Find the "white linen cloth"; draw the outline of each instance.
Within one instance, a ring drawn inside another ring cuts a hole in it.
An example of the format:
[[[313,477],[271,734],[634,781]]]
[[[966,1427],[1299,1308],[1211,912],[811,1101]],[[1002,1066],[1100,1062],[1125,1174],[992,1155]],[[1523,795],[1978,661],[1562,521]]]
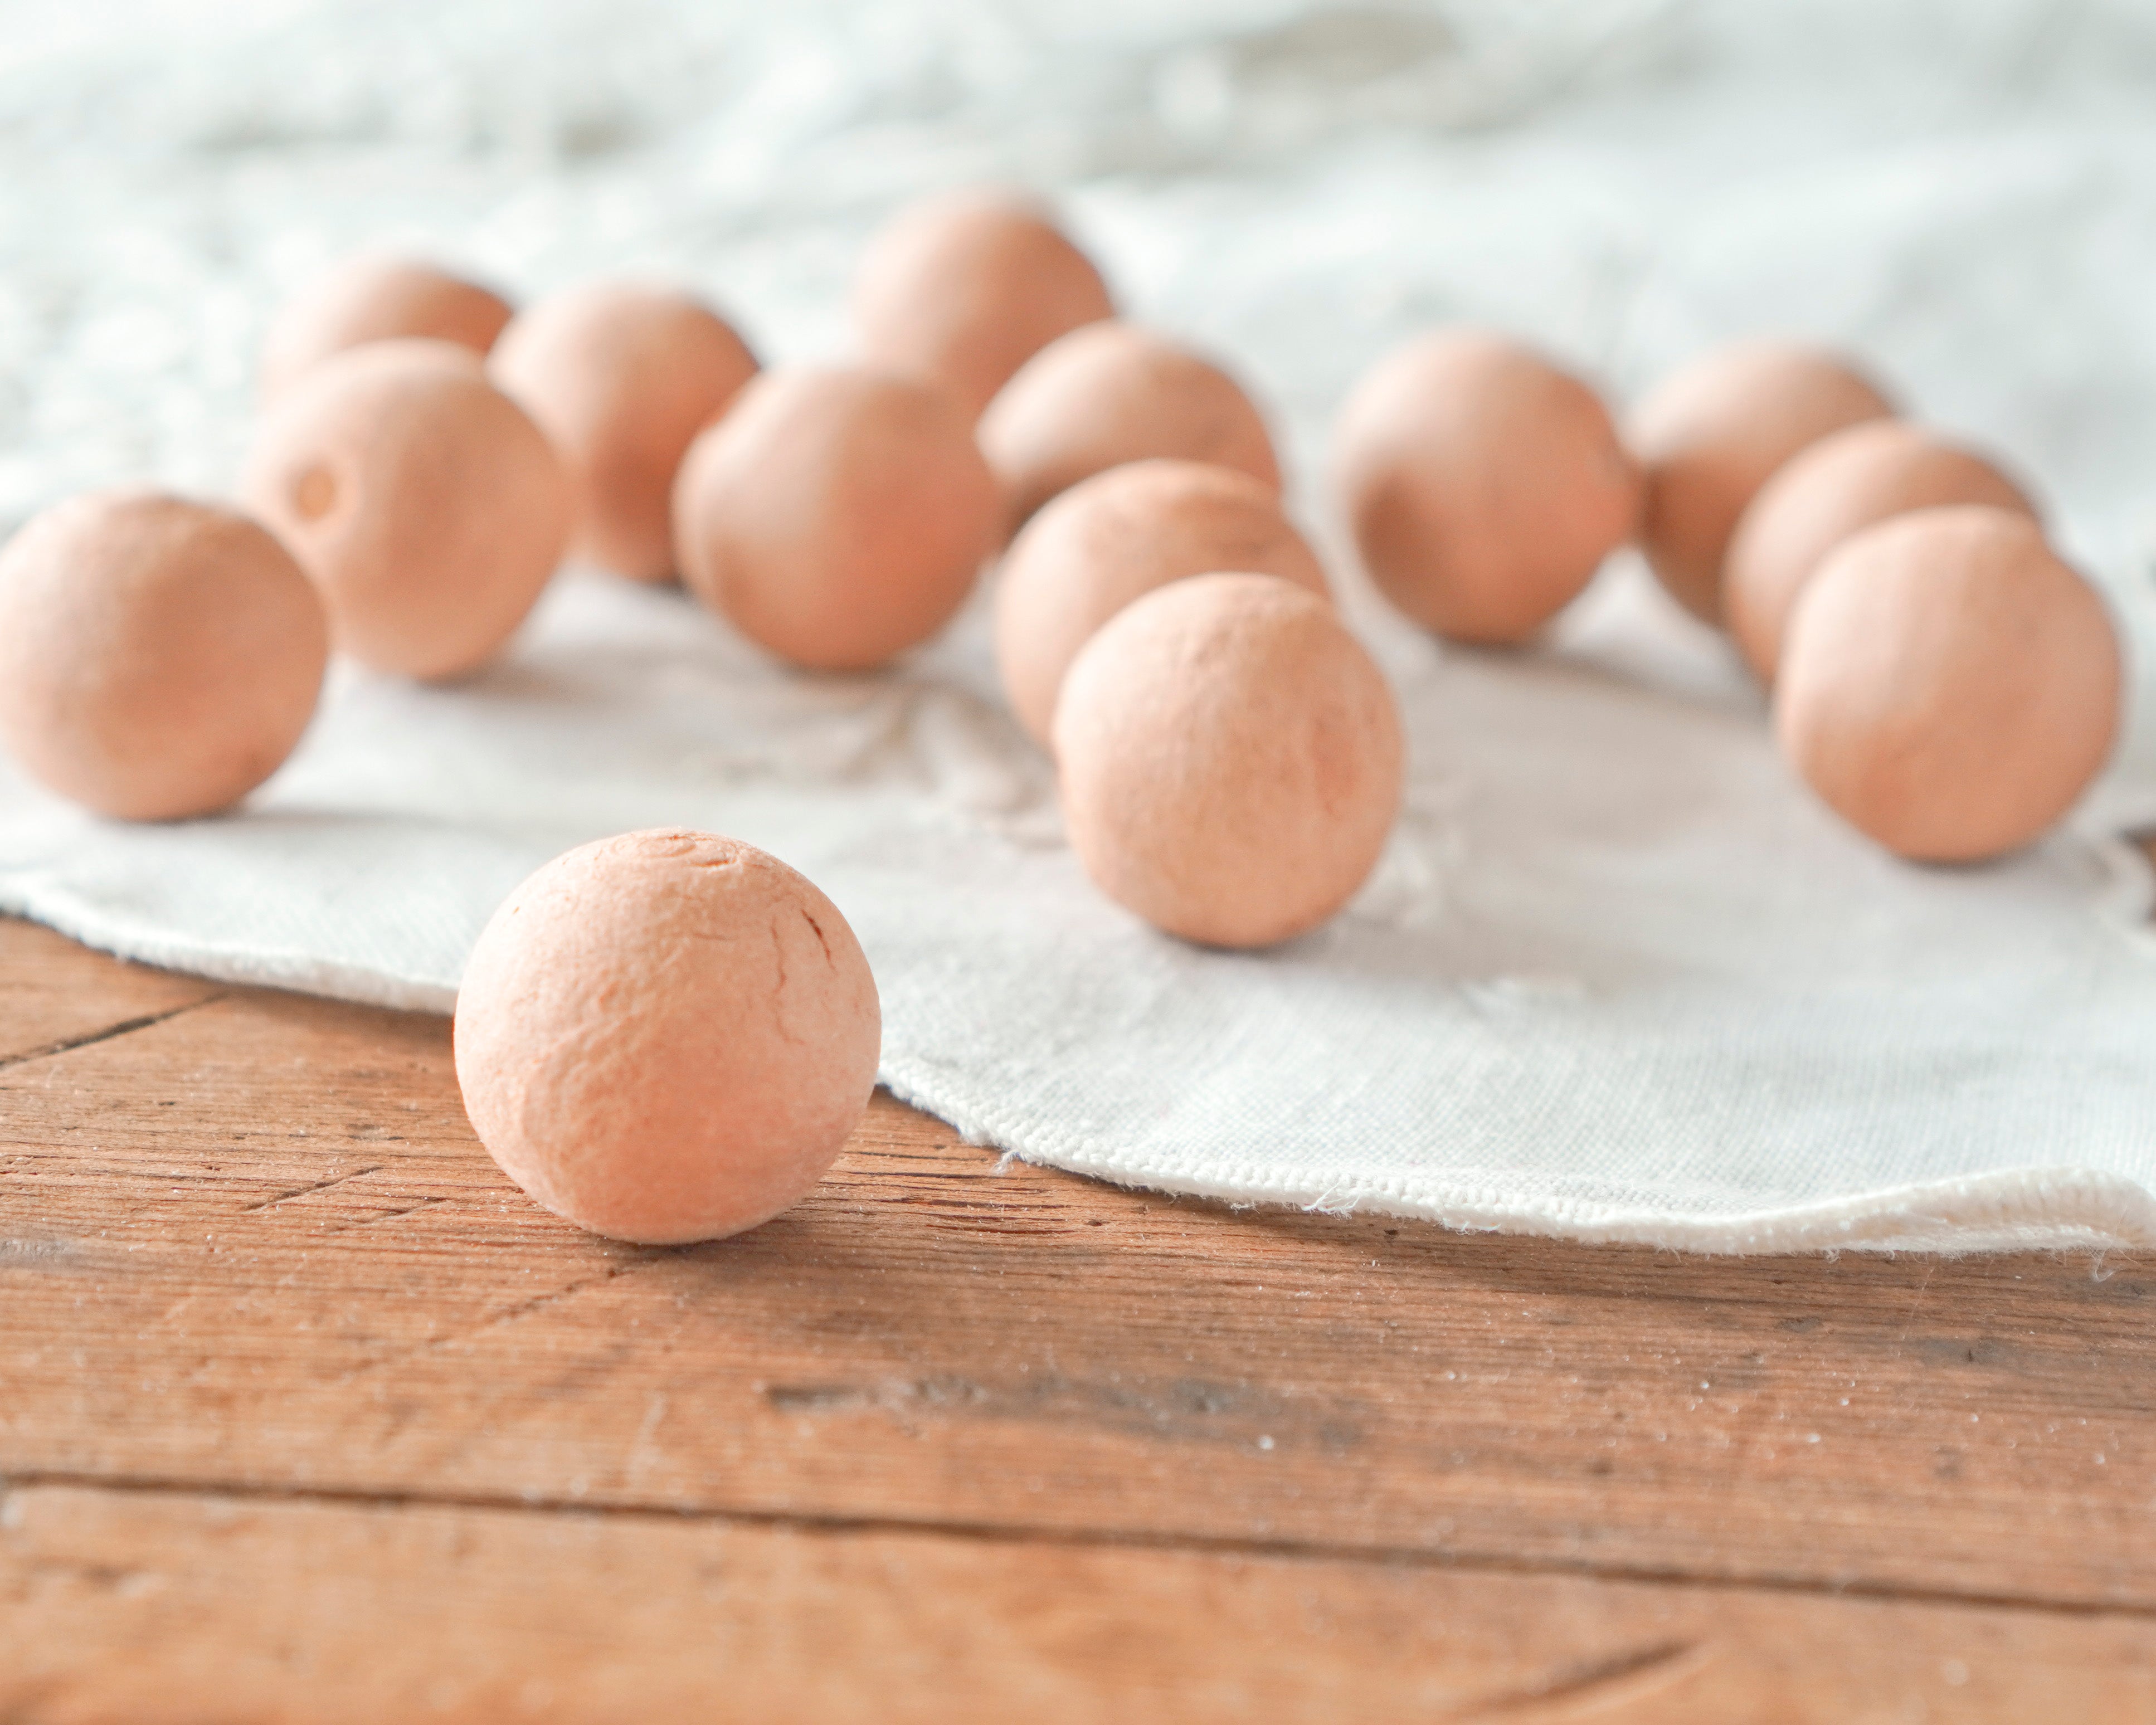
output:
[[[680,594],[567,572],[501,664],[457,688],[419,688],[341,667],[300,752],[236,815],[166,827],[103,823],[0,771],[0,903],[111,950],[190,970],[396,1005],[447,1009],[467,947],[502,894],[560,849],[636,825],[704,824],[766,846],[817,879],[860,932],[884,993],[886,1081],[972,1134],[1027,1158],[1163,1189],[1709,1250],[2156,1242],[2156,996],[2147,870],[2117,834],[2156,814],[2156,782],[2138,727],[2102,791],[2042,845],[1980,869],[1908,867],[1837,824],[1791,778],[1724,644],[1679,615],[1625,557],[1532,653],[1440,651],[1344,578],[1348,612],[1397,683],[1411,738],[1408,809],[1371,885],[1332,926],[1265,954],[1201,952],[1151,932],[1091,891],[1061,839],[1051,773],[996,696],[980,598],[944,639],[881,676],[804,679],[774,667]],[[1229,356],[1276,413],[1305,513],[1341,558],[1321,482],[1325,423],[1360,367],[1406,333],[1451,317],[1503,323],[1601,377],[1623,398],[1711,341],[1768,328],[1850,343],[1915,404],[2036,479],[2063,547],[2102,580],[2130,636],[2144,636],[2156,410],[2156,22],[2136,7],[1814,1],[1388,7],[669,7],[604,0],[485,6],[139,0],[118,8],[0,8],[0,511],[11,521],[79,485],[145,479],[220,490],[246,438],[251,353],[264,309],[324,259],[362,242],[413,244],[533,293],[592,274],[670,274],[712,294],[776,359],[833,352],[852,248],[901,195],[991,176],[1055,189],[1134,312]]]

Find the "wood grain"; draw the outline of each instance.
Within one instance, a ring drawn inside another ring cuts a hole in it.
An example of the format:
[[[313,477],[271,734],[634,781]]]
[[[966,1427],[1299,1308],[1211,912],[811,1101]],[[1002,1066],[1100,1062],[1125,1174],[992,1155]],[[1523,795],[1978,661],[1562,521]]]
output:
[[[1507,1725],[1808,1725],[2146,1720],[2156,1717],[2156,1627],[2148,1619],[1864,1600],[1563,1578],[1476,1574],[1398,1563],[998,1541],[924,1532],[749,1526],[619,1515],[236,1501],[212,1496],[49,1489],[17,1491],[0,1505],[0,1717],[19,1725],[199,1725],[206,1719],[368,1725],[390,1720],[635,1722],[685,1719],[943,1722],[1421,1720]]]
[[[139,1029],[0,1070],[0,1473],[19,1486],[122,1484],[459,1505],[599,1506],[814,1524],[1182,1543],[1254,1556],[1302,1553],[2155,1611],[2156,1261],[2019,1257],[1717,1260],[1177,1201],[1000,1162],[922,1117],[880,1099],[825,1187],[793,1213],[737,1241],[663,1251],[597,1242],[531,1206],[495,1173],[461,1118],[442,1022],[240,989]],[[54,937],[0,924],[8,968]]]

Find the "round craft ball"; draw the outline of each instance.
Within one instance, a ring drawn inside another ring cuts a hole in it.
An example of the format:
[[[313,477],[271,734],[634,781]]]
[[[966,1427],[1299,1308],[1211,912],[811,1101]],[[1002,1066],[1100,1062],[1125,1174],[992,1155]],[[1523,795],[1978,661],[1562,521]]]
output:
[[[851,309],[868,363],[940,382],[976,418],[1028,358],[1068,331],[1115,315],[1110,292],[1093,264],[1038,208],[1010,195],[970,191],[922,201],[906,208],[875,238],[863,257],[854,285]]]
[[[488,353],[513,314],[510,303],[490,290],[418,260],[366,254],[346,260],[302,290],[275,318],[265,339],[259,367],[262,397],[271,399],[323,359],[363,343],[413,336],[451,341],[481,356]]]
[[[1281,468],[1262,415],[1239,383],[1219,367],[1143,329],[1112,321],[1091,324],[1058,338],[1027,361],[991,403],[979,424],[980,444],[1004,493],[1014,530],[1053,496],[1110,467],[1153,457],[1214,463],[1242,470],[1277,491]]]
[[[1394,604],[1425,628],[1458,641],[1509,645],[1526,640],[1580,593],[1608,555],[1632,536],[1640,511],[1641,480],[1599,396],[1584,383],[1519,343],[1482,331],[1455,330],[1426,336],[1379,361],[1350,394],[1334,434],[1337,491],[1367,571]]]
[[[1827,556],[1789,617],[1774,703],[1776,734],[1788,758],[1822,799],[1861,830],[1905,858],[1945,862],[1980,860],[2011,851],[2037,836],[2068,810],[2107,758],[2118,729],[2122,673],[2119,645],[2103,604],[2089,583],[2050,551],[2036,523],[2021,511],[1969,505],[1908,512],[1851,535]]]
[[[1070,839],[1088,875],[1107,896],[1160,928],[1199,943],[1229,947],[1266,947],[1317,927],[1347,902],[1373,870],[1397,814],[1402,789],[1403,738],[1394,698],[1378,667],[1327,603],[1291,583],[1259,574],[1212,573],[1174,582],[1132,602],[1094,634],[1071,665],[1055,710],[1054,736]]]
[[[1285,578],[1322,598],[1330,596],[1322,566],[1303,536],[1284,515],[1276,490],[1240,470],[1204,463],[1158,459],[1122,465],[1086,480],[1050,501],[1022,531],[1007,553],[996,595],[995,644],[1001,677],[1013,709],[1029,735],[1047,743],[1056,698],[1070,661],[1098,628],[1133,600],[1169,582],[1212,572],[1254,572]]]
[[[287,759],[316,707],[328,654],[328,632],[320,599],[289,552],[257,523],[225,509],[153,492],[127,490],[83,495],[39,514],[0,553],[0,744],[28,773],[58,793],[106,815],[149,821],[214,813],[239,801]]]
[[[1773,475],[1741,517],[1727,558],[1724,598],[1727,624],[1746,660],[1762,680],[1773,680],[1780,655],[1784,629],[1799,593],[1830,549],[1861,528],[1912,510],[1966,504],[2005,508],[2034,517],[2036,508],[2020,487],[1989,460],[1903,421],[1884,418],[1850,427],[1812,444]]]
[[[806,1195],[827,1169],[863,1113],[876,1079],[880,1037],[880,1004],[870,966],[846,921],[815,885],[763,851],[712,833],[659,829],[583,845],[543,866],[501,906],[474,947],[459,991],[454,1025],[454,1065],[470,1118],[484,1145],[508,1176],[541,1204],[592,1232],[638,1244],[674,1244],[724,1237],[764,1222]]]
[[[910,378],[855,367],[767,371],[747,386],[728,413],[696,440],[676,480],[673,514],[684,581],[700,598],[767,650],[798,666],[824,670],[868,670],[932,636],[963,603],[998,536],[998,497],[965,415],[944,390]]]
[[[759,367],[754,356],[731,325],[690,295],[658,287],[612,282],[572,290],[520,313],[505,330],[488,367],[497,386],[522,406],[553,443],[578,480],[583,510],[571,551],[630,579],[657,583],[677,572],[670,525],[670,490],[683,457],[694,438],[726,408]]]
[[[1845,427],[1893,415],[1893,405],[1871,381],[1845,358],[1800,343],[1761,339],[1735,343],[1712,351],[1669,376],[1643,400],[1632,418],[1628,441],[1643,470],[1645,490],[1640,543],[1664,588],[1695,615],[1711,624],[1721,621],[1723,564],[1732,536],[1746,506],[1772,474],[1804,447]]]
[[[525,412],[490,383],[476,356],[449,342],[405,341],[371,343],[326,360],[286,393],[261,423],[242,479],[246,503],[283,538],[322,593],[337,649],[377,669],[428,680],[460,676],[490,659],[527,614],[560,560],[576,510],[573,483],[552,445]]]

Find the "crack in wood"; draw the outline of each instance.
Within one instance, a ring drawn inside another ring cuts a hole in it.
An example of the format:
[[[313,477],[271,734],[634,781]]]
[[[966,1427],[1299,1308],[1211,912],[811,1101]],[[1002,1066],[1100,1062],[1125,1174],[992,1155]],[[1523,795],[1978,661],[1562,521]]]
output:
[[[244,1207],[239,1214],[254,1214],[268,1210],[291,1199],[331,1189],[339,1185],[382,1171],[387,1165],[375,1165],[337,1175],[280,1194],[271,1198]]]
[[[1589,1698],[1604,1704],[1620,1699],[1635,1701],[1669,1686],[1705,1663],[1711,1653],[1703,1645],[1681,1640],[1623,1651],[1592,1661],[1568,1663],[1543,1681],[1472,1703],[1455,1717],[1466,1722],[1515,1716],[1555,1706],[1570,1712],[1573,1704]]]
[[[363,1362],[339,1374],[335,1382],[341,1385],[384,1368],[460,1341],[470,1341],[547,1308],[588,1289],[605,1286],[668,1256],[670,1249],[657,1249],[649,1256],[609,1266],[606,1271],[519,1302],[467,1327],[458,1328]]]
[[[128,1035],[158,1025],[229,998],[228,992],[218,992],[167,1010],[127,1019],[90,1033],[68,1038],[10,1055],[0,1056],[0,1071]]]
[[[1607,1582],[1784,1596],[1874,1599],[1918,1604],[2013,1609],[2074,1619],[2123,1617],[2156,1624],[2156,1604],[1820,1581],[1805,1579],[1515,1558],[1344,1543],[1033,1526],[1013,1523],[599,1500],[536,1493],[441,1492],[284,1484],[37,1469],[0,1475],[0,1531],[5,1531],[13,1496],[32,1490],[82,1490],[146,1497],[213,1498],[235,1503],[316,1505],[398,1511],[460,1510],[511,1514],[778,1528],[813,1535],[912,1534],[996,1545],[1178,1552],[1508,1575],[1563,1575]],[[1480,1703],[1486,1708],[1517,1698],[1517,1711],[1557,1698],[1544,1687]],[[1607,1661],[1568,1674],[1576,1686],[1585,1678],[1611,1681]],[[1684,1646],[1703,1658],[1710,1649]]]

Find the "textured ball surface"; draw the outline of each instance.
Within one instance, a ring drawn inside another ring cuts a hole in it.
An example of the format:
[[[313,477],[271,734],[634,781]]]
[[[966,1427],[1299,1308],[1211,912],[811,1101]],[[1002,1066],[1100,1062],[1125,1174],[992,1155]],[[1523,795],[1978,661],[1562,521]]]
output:
[[[2035,506],[2015,483],[1985,459],[1900,420],[1885,419],[1855,425],[1814,443],[1774,472],[1742,516],[1727,555],[1724,596],[1727,624],[1746,660],[1762,680],[1773,680],[1782,649],[1782,633],[1797,596],[1830,550],[1861,528],[1908,511],[1963,504],[1985,505],[2035,516]]]
[[[1262,416],[1240,385],[1218,366],[1147,331],[1116,321],[1077,328],[1044,348],[1024,364],[991,404],[979,424],[980,443],[1006,496],[1009,527],[1014,531],[1050,499],[1094,474],[1121,464],[1152,458],[1179,458],[1237,468],[1276,490],[1281,483],[1279,463]]]
[[[1584,383],[1513,341],[1481,331],[1454,330],[1426,336],[1379,361],[1352,392],[1334,433],[1337,490],[1366,568],[1383,593],[1413,619],[1439,634],[1462,641],[1503,644],[1525,641],[1580,593],[1606,557],[1633,535],[1640,508],[1640,479],[1599,398]]]
[[[210,814],[235,803],[279,768],[296,745],[316,707],[328,653],[327,629],[320,600],[289,552],[256,523],[226,510],[153,492],[126,490],[80,496],[39,514],[0,552],[0,742],[27,773],[54,790],[105,814],[150,821]]]
[[[562,557],[575,510],[573,484],[549,441],[521,409],[490,385],[476,357],[448,342],[406,341],[370,343],[323,362],[283,396],[260,424],[241,483],[246,503],[285,541],[325,598],[335,646],[373,668],[430,680],[470,672],[494,655],[528,613]]]
[[[701,600],[769,651],[798,666],[829,670],[868,670],[935,634],[965,600],[998,536],[998,496],[964,414],[944,390],[914,380],[862,369],[799,369],[764,372],[691,448],[675,484],[673,517],[685,583]]]
[[[576,554],[631,579],[655,583],[672,578],[677,568],[670,523],[670,491],[682,459],[694,438],[723,411],[758,368],[755,357],[731,325],[689,295],[641,285],[609,282],[573,290],[522,311],[505,329],[488,367],[496,385],[522,406],[552,442],[577,480],[583,511],[569,548]]]
[[[1742,511],[1772,474],[1804,447],[1848,426],[1892,415],[1893,405],[1860,370],[1834,354],[1794,342],[1763,340],[1734,343],[1712,351],[1669,376],[1645,398],[1632,417],[1627,441],[1642,466],[1645,490],[1640,542],[1652,569],[1667,591],[1693,614],[1711,624],[1721,621],[1723,561]]]
[[[2033,839],[2068,809],[2107,758],[2119,726],[2120,649],[2103,604],[2089,584],[2051,552],[2025,512],[1980,506],[1935,508],[1902,515],[1846,537],[1821,563],[1790,614],[1774,702],[1776,734],[1789,761],[1829,806],[1884,846],[1911,859],[1962,862],[2001,855]]]
[[[541,1204],[592,1231],[623,1240],[664,1245],[717,1238],[757,1225],[803,1197],[826,1171],[863,1112],[876,1078],[881,1025],[875,979],[847,922],[810,881],[762,850],[710,833],[664,829],[632,833],[572,850],[536,871],[495,913],[472,952],[459,995],[454,1028],[456,1071],[473,1127],[505,1173]]]
[[[974,191],[924,200],[906,208],[876,236],[864,255],[855,280],[851,308],[867,363],[937,382],[952,392],[969,416],[977,417],[1020,366],[1046,345],[1075,328],[1115,315],[1110,292],[1093,264],[1040,209],[1009,194]]]
[[[413,337],[446,340],[483,356],[490,351],[514,310],[503,297],[480,285],[416,260],[375,254],[349,259],[302,290],[275,317],[265,338],[259,370],[260,391],[266,401],[323,360],[353,347],[376,341]]]
[[[1071,665],[1055,710],[1054,736],[1070,839],[1088,875],[1106,895],[1158,927],[1194,942],[1229,947],[1265,947],[1315,928],[1347,903],[1373,868],[1399,810],[1404,744],[1395,701],[1379,670],[1326,601],[1290,583],[1258,574],[1214,573],[1170,583],[1129,604],[1093,635]]]
[[[1048,742],[1056,696],[1070,660],[1097,629],[1132,600],[1171,581],[1207,572],[1235,572],[1276,575],[1324,598],[1329,594],[1322,567],[1303,536],[1283,514],[1276,490],[1240,470],[1208,464],[1156,459],[1115,467],[1081,482],[1051,501],[1024,527],[1006,556],[996,594],[995,640],[999,670],[1014,711],[1036,742]]]

